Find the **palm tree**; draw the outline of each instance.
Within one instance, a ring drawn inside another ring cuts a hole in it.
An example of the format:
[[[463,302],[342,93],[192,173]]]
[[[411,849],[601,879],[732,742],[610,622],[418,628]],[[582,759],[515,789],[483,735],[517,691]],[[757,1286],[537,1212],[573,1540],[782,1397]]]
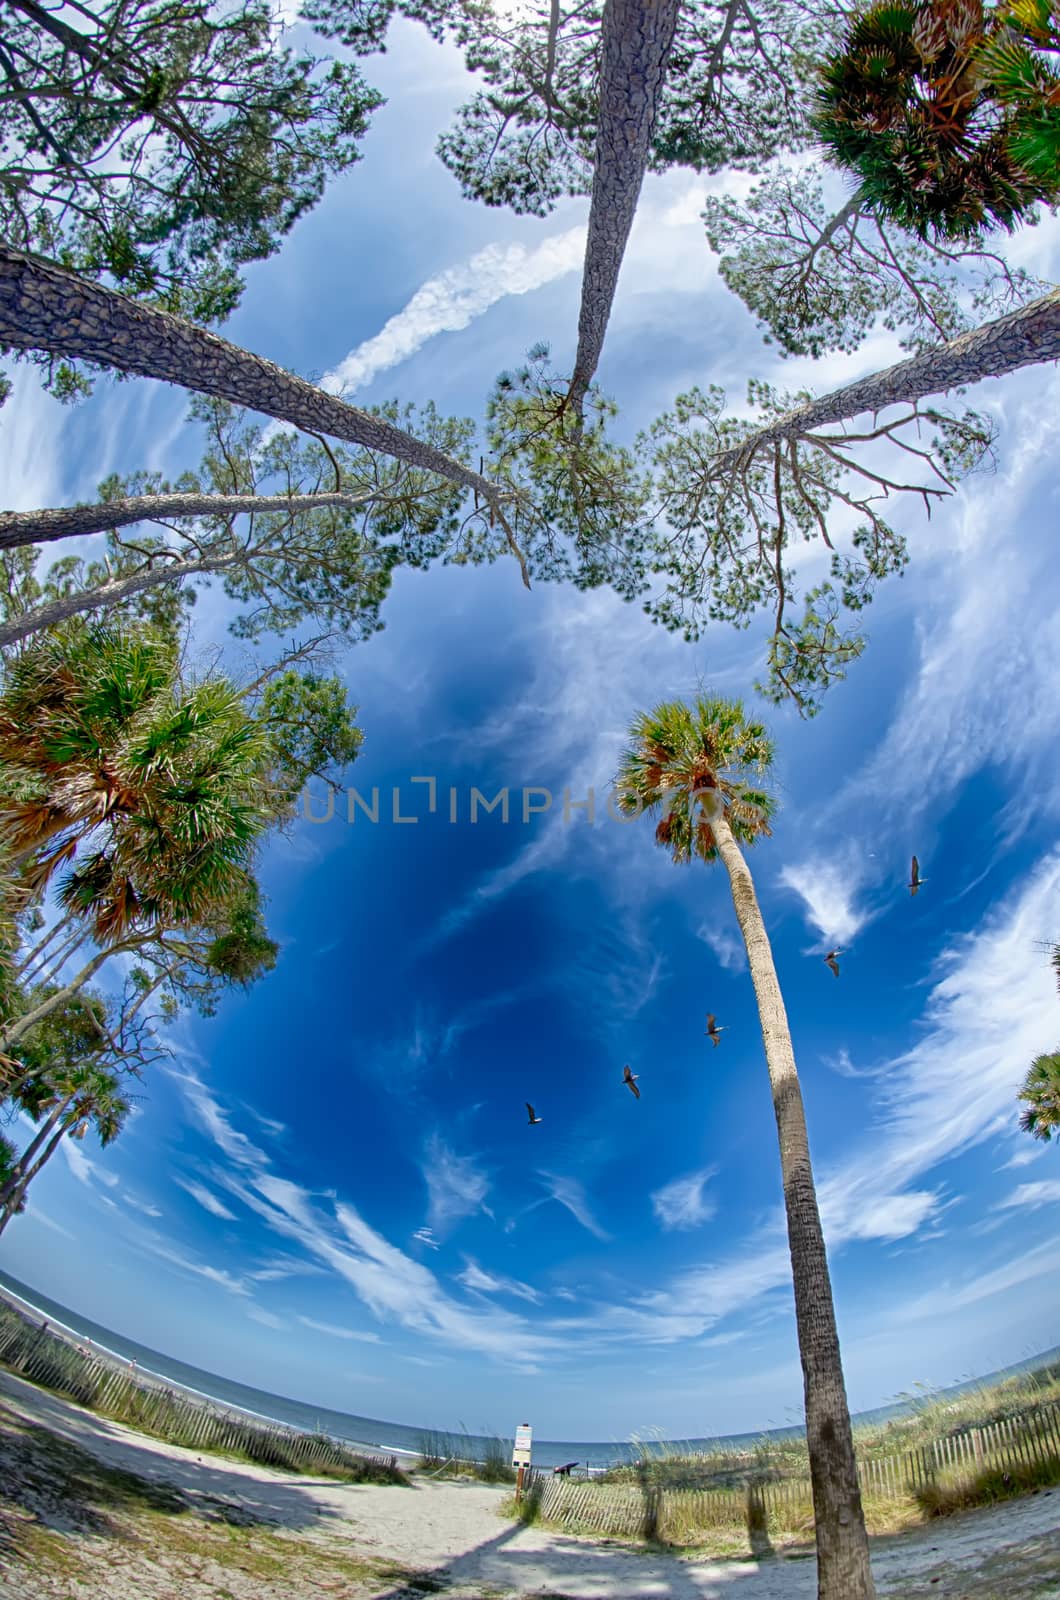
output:
[[[853,19],[844,49],[823,66],[815,126],[836,163],[858,175],[862,201],[923,236],[965,241],[997,227],[1013,230],[1039,202],[1054,203],[1060,193],[1060,79],[1054,65],[1060,34],[1049,0],[1015,0],[1009,5],[987,8],[978,0],[881,0]]]
[[[37,1133],[15,1163],[0,1191],[0,1233],[23,1206],[29,1184],[55,1153],[64,1136],[81,1139],[92,1126],[104,1148],[121,1132],[132,1106],[123,1090],[120,1071],[87,1061],[55,1069],[31,1086],[26,1086],[17,1097],[29,1114],[42,1119]]]
[[[680,10],[679,0],[606,0],[602,16],[598,127],[582,289],[577,353],[567,401],[578,415],[599,361],[619,274],[651,150],[652,133],[666,80],[669,57]]]
[[[756,995],[778,1131],[800,1353],[804,1377],[806,1430],[815,1512],[819,1600],[871,1600],[874,1592],[826,1253],[813,1178],[803,1104],[784,1004],[752,878],[741,850],[767,835],[774,802],[760,784],[771,762],[773,746],[761,725],[746,720],[740,703],[700,696],[691,706],[675,700],[636,717],[615,783],[618,806],[627,814],[662,811],[655,839],[679,863],[721,860],[727,872]]]
[[[238,690],[224,680],[208,678],[186,690],[178,682],[175,643],[142,631],[74,627],[46,637],[13,665],[0,700],[0,758],[5,772],[0,794],[0,837],[22,866],[24,879],[43,892],[58,869],[88,850],[60,885],[60,899],[104,945],[121,938],[131,927],[169,918],[190,919],[243,884],[253,849],[270,818],[264,799],[272,751],[268,730],[250,715]]]
[[[1020,1117],[1020,1129],[1048,1143],[1054,1132],[1060,1133],[1060,1050],[1054,1053],[1041,1055],[1032,1063],[1018,1098],[1027,1104]]]

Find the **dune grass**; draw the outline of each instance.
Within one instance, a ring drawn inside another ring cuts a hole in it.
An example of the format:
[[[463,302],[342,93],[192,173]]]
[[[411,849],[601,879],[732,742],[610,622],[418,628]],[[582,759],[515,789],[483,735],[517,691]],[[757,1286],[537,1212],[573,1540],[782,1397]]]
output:
[[[513,1484],[516,1480],[516,1471],[510,1466],[511,1443],[496,1435],[484,1433],[485,1449],[477,1456],[469,1431],[465,1428],[458,1435],[428,1429],[420,1433],[418,1445],[420,1459],[416,1470],[432,1477],[453,1479],[468,1478],[491,1484]]]
[[[365,1456],[325,1436],[310,1434],[232,1413],[124,1371],[80,1349],[56,1333],[44,1332],[12,1307],[0,1306],[0,1363],[19,1376],[41,1388],[70,1399],[97,1414],[169,1444],[291,1472],[330,1476],[344,1481],[404,1484],[409,1480],[392,1458]]]

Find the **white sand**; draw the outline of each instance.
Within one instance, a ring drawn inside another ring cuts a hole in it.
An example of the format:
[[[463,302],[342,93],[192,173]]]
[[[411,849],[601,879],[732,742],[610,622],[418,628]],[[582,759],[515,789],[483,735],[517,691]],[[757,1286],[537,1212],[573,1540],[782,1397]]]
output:
[[[506,1491],[482,1485],[419,1481],[413,1488],[343,1485],[222,1460],[154,1441],[0,1372],[0,1395],[17,1414],[84,1448],[106,1464],[179,1488],[194,1505],[213,1498],[236,1504],[310,1539],[339,1537],[349,1553],[389,1559],[427,1574],[450,1596],[550,1596],[554,1600],[768,1600],[813,1600],[816,1590],[813,1558],[705,1562],[649,1553],[616,1541],[563,1535],[502,1520],[496,1514]],[[1060,1600],[1060,1490],[944,1520],[904,1536],[873,1541],[873,1565],[881,1592],[951,1596],[955,1600]],[[373,1588],[341,1586],[343,1595],[407,1596],[414,1591],[386,1584]],[[182,1600],[218,1594],[217,1587],[182,1586]],[[259,1583],[253,1591],[265,1600],[274,1590]]]

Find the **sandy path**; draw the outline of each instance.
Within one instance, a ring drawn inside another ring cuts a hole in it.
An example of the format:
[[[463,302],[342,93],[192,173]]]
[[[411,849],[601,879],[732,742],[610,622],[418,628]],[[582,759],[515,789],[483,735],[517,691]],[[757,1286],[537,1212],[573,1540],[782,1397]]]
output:
[[[234,1505],[307,1539],[323,1558],[322,1546],[396,1563],[421,1575],[340,1586],[343,1595],[393,1600],[443,1588],[449,1597],[537,1596],[560,1600],[812,1600],[816,1589],[813,1557],[734,1561],[697,1560],[646,1552],[617,1541],[569,1536],[499,1520],[497,1512],[505,1491],[482,1485],[420,1481],[410,1488],[338,1484],[221,1460],[154,1441],[0,1372],[0,1395],[12,1412],[87,1451],[103,1463],[176,1488],[204,1513],[218,1502]],[[880,1590],[909,1597],[936,1595],[961,1600],[1060,1600],[1060,1490],[939,1522],[904,1536],[874,1541],[873,1564]],[[180,1600],[198,1600],[235,1590],[182,1581]],[[258,1583],[252,1592],[265,1600],[290,1588]],[[57,1591],[27,1588],[25,1578],[16,1592],[25,1600]],[[323,1590],[315,1584],[300,1591],[308,1597]],[[79,1585],[77,1593],[91,1600],[91,1590]]]

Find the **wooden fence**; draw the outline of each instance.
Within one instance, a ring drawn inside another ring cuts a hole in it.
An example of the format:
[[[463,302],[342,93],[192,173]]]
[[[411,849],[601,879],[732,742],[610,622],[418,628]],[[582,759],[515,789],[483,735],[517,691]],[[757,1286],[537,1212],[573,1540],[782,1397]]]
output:
[[[535,1472],[527,1489],[543,1519],[563,1528],[640,1537],[687,1536],[690,1529],[725,1529],[775,1523],[782,1527],[812,1522],[812,1496],[808,1476],[750,1482],[742,1488],[675,1489],[652,1483],[649,1467],[643,1484],[582,1481]],[[953,1484],[989,1469],[1016,1470],[1060,1458],[1060,1403],[1048,1403],[983,1427],[971,1427],[934,1440],[930,1445],[886,1458],[868,1458],[859,1462],[859,1480],[865,1501],[903,1499],[932,1484]]]
[[[301,1472],[348,1473],[352,1476],[397,1476],[396,1458],[356,1452],[339,1440],[251,1417],[176,1388],[96,1352],[85,1352],[61,1335],[43,1331],[12,1307],[0,1306],[0,1365],[44,1388],[60,1393],[95,1411],[186,1448],[246,1456],[260,1464]]]

